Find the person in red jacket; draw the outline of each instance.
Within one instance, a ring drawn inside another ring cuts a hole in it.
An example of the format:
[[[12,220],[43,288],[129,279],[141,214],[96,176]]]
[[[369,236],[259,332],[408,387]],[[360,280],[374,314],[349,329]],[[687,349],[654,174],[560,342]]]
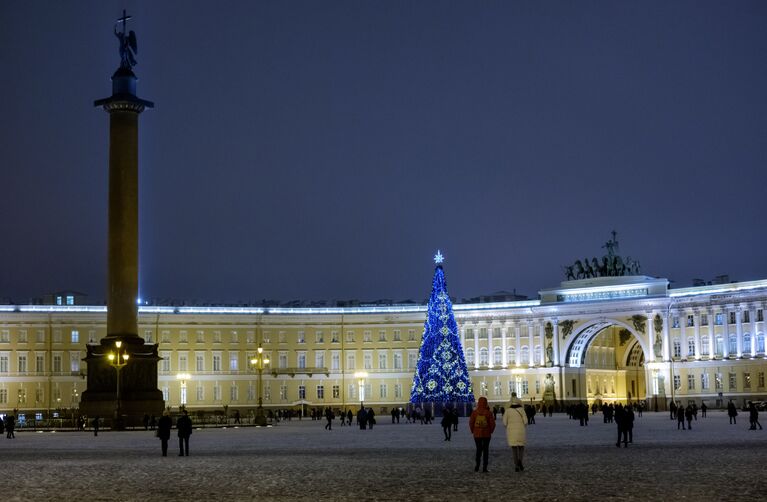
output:
[[[474,439],[476,445],[475,472],[479,471],[480,461],[482,457],[483,472],[487,472],[490,440],[495,428],[495,420],[493,414],[488,405],[487,399],[484,396],[479,398],[477,406],[473,411],[469,420],[469,427]]]

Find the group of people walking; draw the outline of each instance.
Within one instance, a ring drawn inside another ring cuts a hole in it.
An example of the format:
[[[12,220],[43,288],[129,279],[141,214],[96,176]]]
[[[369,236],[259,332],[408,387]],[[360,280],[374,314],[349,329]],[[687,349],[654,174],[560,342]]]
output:
[[[192,433],[192,422],[188,414],[187,410],[184,409],[176,422],[176,426],[179,443],[179,456],[189,456],[189,439]],[[168,446],[168,441],[170,440],[173,423],[168,411],[166,410],[158,421],[157,426],[156,436],[160,439],[161,443],[162,456],[167,456]]]

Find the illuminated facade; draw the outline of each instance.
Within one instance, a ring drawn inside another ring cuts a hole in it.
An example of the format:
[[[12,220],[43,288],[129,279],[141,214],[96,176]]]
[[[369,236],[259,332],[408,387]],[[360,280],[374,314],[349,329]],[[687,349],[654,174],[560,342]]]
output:
[[[493,403],[506,403],[514,390],[526,400],[542,401],[547,381],[553,380],[556,399],[561,402],[646,400],[650,408],[664,409],[670,400],[705,402],[712,407],[731,399],[740,407],[746,399],[767,399],[764,310],[767,305],[767,280],[670,290],[665,279],[631,276],[573,280],[540,292],[540,300],[500,303],[462,304],[453,306],[475,395],[485,395]],[[347,409],[360,404],[360,381],[354,374],[364,370],[364,404],[387,409],[408,403],[426,312],[426,306],[346,308],[284,308],[140,307],[139,334],[148,343],[159,343],[159,385],[167,405],[175,408],[184,402],[189,409],[239,409],[248,414],[257,404],[257,371],[248,366],[260,343],[270,361],[263,373],[263,402],[266,409],[324,406]],[[86,344],[95,344],[106,335],[106,307],[36,306],[0,306],[0,414],[15,409],[29,413],[77,407],[84,385]]]

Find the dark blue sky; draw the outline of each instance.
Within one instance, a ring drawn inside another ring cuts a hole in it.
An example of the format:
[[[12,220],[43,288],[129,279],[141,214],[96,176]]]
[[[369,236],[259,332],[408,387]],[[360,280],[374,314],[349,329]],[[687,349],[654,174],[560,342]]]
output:
[[[430,290],[434,250],[442,248],[450,293],[461,298],[512,288],[530,296],[563,280],[562,267],[576,259],[599,254],[612,229],[617,229],[622,252],[640,261],[645,274],[670,278],[676,287],[727,273],[737,280],[766,279],[767,157],[767,1],[446,2],[280,1],[271,2],[135,1],[31,2],[0,2],[0,99],[3,118],[0,122],[0,296],[20,301],[58,289],[76,289],[102,299],[105,292],[108,117],[91,103],[110,94],[109,77],[120,62],[111,24],[125,6],[134,17],[138,43],[139,96],[157,103],[141,116],[141,295],[226,302],[300,298],[425,299]]]

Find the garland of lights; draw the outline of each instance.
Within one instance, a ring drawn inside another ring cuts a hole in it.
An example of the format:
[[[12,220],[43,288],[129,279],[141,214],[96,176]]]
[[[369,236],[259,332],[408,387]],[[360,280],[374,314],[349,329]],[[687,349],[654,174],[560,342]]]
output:
[[[420,350],[411,392],[411,403],[440,402],[473,402],[474,398],[471,383],[465,361],[451,302],[447,290],[444,273],[441,263],[443,258],[439,251],[435,258],[436,266]]]

